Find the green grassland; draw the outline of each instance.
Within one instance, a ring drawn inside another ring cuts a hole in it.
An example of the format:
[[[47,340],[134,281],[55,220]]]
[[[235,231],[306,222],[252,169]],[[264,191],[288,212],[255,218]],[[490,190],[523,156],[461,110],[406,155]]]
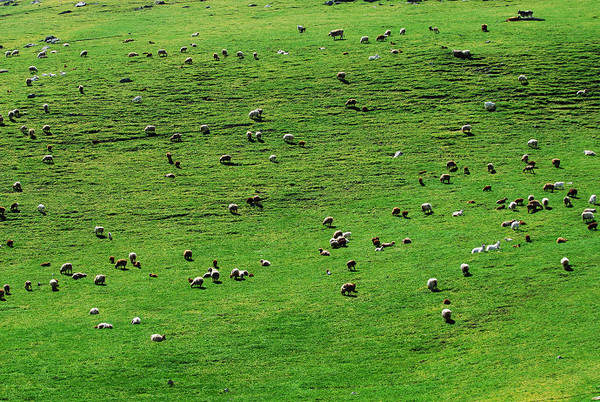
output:
[[[273,1],[252,7],[240,0],[181,1],[135,10],[152,2],[106,0],[75,9],[74,2],[44,0],[0,7],[0,44],[7,50],[20,49],[20,56],[0,58],[0,113],[5,117],[0,130],[0,204],[8,209],[0,226],[0,284],[9,283],[13,293],[0,303],[0,399],[266,399],[465,400],[588,399],[600,393],[598,327],[599,235],[587,229],[580,216],[591,194],[600,193],[600,159],[583,155],[584,148],[600,152],[598,79],[599,29],[597,1],[427,1],[414,5],[394,0],[324,6],[320,0]],[[548,197],[552,208],[528,215],[526,208],[496,210],[496,199],[527,197]],[[218,259],[223,283],[205,282],[204,289],[190,289],[187,278],[201,275]],[[566,191],[544,193],[541,186],[560,180],[580,191],[572,209],[562,206]],[[142,269],[114,270],[107,257],[124,258],[135,250]],[[331,249],[328,242],[335,229],[353,232],[347,248]],[[542,21],[504,22],[519,9],[531,9]],[[500,251],[470,255],[471,248],[506,238]],[[77,281],[58,273],[65,261],[89,276]],[[48,34],[60,38],[44,59],[35,58]],[[438,181],[449,159],[460,167],[447,185]],[[442,299],[450,298],[455,324],[447,324],[441,317]],[[238,267],[256,275],[241,282],[228,279],[229,270]],[[339,288],[345,281],[357,283],[357,297],[341,297]],[[539,164],[534,175],[522,173],[524,152]],[[397,244],[377,253],[370,242],[374,235]],[[510,218],[527,222],[517,232],[499,225]],[[113,241],[93,236],[96,224],[113,233]],[[464,60],[452,57],[451,49],[469,49],[474,57]],[[28,67],[34,65],[40,78],[27,88]],[[54,164],[41,163],[48,144],[53,145]],[[245,199],[260,194],[264,208],[247,206]],[[393,206],[409,211],[410,220],[391,216]],[[438,277],[441,292],[428,292],[426,281]],[[264,142],[246,140],[247,131],[262,131]],[[248,111],[263,108],[264,120],[250,121]],[[332,40],[329,30],[344,28],[345,40]],[[21,125],[36,129],[36,140],[20,133]],[[17,107],[24,115],[11,123],[6,114]],[[212,55],[225,47],[231,55],[214,62]],[[343,107],[350,97],[368,112]],[[431,202],[435,213],[424,217],[419,207]],[[106,287],[92,284],[96,274],[106,274]],[[563,271],[559,259],[570,258],[574,271]],[[165,343],[150,342],[152,333],[167,334]],[[472,277],[461,276],[461,263],[471,264]],[[334,230],[320,224],[325,216],[334,216]],[[167,163],[166,152],[181,162],[181,170]],[[393,34],[383,43],[374,38],[389,28]],[[113,330],[93,329],[100,321],[114,324]],[[233,155],[231,166],[218,163],[222,154]],[[147,124],[156,125],[157,137],[143,133]],[[459,132],[462,124],[472,124],[472,137]],[[229,203],[240,204],[239,216],[228,213]],[[484,101],[497,102],[496,112],[485,111]],[[59,279],[60,291],[51,292],[48,281]],[[345,269],[349,259],[357,260],[356,273]],[[539,139],[539,149],[527,148],[529,138]],[[186,248],[194,251],[194,261],[182,259]],[[338,71],[347,72],[347,84],[335,79]],[[294,145],[281,140],[288,132],[296,136]],[[12,192],[13,182],[21,181],[24,192]],[[27,279],[35,283],[32,293],[22,287]],[[330,249],[331,257],[319,256],[318,247]],[[19,202],[20,213],[8,212],[11,203]],[[551,158],[561,158],[561,169],[552,168]],[[518,83],[520,73],[529,77],[529,86]],[[260,258],[271,260],[272,267],[259,267]],[[35,209],[40,202],[48,208],[45,216]],[[498,173],[488,174],[486,164],[493,163]],[[98,316],[87,315],[92,306],[101,309]],[[40,130],[47,123],[53,128],[50,136]],[[210,125],[210,134],[200,133],[202,123]],[[591,92],[583,98],[575,93],[586,87]],[[362,35],[370,36],[370,44],[359,44]],[[159,48],[167,49],[168,57],[158,58]],[[178,131],[183,142],[168,141]],[[128,324],[137,315],[142,325]],[[559,235],[570,241],[557,245]],[[465,216],[450,216],[461,208]],[[299,35],[298,23],[308,28]]]

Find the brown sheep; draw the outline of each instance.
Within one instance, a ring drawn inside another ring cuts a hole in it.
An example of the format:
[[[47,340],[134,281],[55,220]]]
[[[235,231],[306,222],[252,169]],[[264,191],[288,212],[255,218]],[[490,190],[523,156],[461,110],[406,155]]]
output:
[[[181,169],[181,162],[179,161],[175,161],[175,167],[179,169]]]
[[[448,174],[442,174],[440,177],[440,182],[443,183],[450,184],[450,175]]]
[[[492,186],[490,185],[486,185],[485,187],[484,185],[483,192],[491,191]]]
[[[346,107],[353,106],[355,106],[357,102],[357,100],[355,99],[348,99],[345,104]]]
[[[0,207],[0,217],[4,217],[5,215],[6,208],[1,206]]]
[[[531,173],[535,174],[534,167],[535,166],[529,165],[522,169],[524,170],[521,170],[525,173]]]
[[[506,196],[505,198],[497,200],[496,203],[499,204],[504,204],[508,199]]]
[[[392,215],[395,216],[396,216],[400,215],[401,211],[401,209],[397,207],[394,207],[392,211]]]
[[[13,240],[9,239],[7,241],[7,246],[9,247],[13,247],[14,243]]]
[[[518,205],[523,206],[524,204],[523,205],[524,201],[524,198],[518,198],[513,201]]]
[[[531,243],[532,241],[530,235],[526,235],[525,238],[526,242]]]
[[[109,258],[109,262],[112,264],[115,264],[115,258],[114,256],[110,256]]]
[[[557,243],[563,243],[567,242],[567,239],[566,239],[562,237],[558,237],[557,239]]]
[[[406,219],[408,219],[408,214],[409,212],[405,210],[406,211],[402,211],[402,217]]]
[[[341,294],[343,295],[347,295],[349,296],[351,292],[353,292],[357,293],[356,288],[356,284],[354,283],[346,283],[342,285],[341,290]]]
[[[554,158],[553,160],[552,158],[552,163],[555,168],[559,168],[560,166],[560,159]]]
[[[219,61],[220,59],[219,55],[217,53],[213,53],[213,58],[215,61]]]
[[[155,278],[159,276],[156,274],[151,273],[150,272],[149,277],[152,277]]]
[[[303,147],[305,147],[306,143],[305,141],[299,141],[298,144],[298,146]]]
[[[333,217],[329,216],[323,220],[322,225],[326,225],[330,227],[331,229],[333,221]]]
[[[136,261],[132,263],[134,267],[141,269],[141,263],[140,261]]]
[[[488,29],[488,28],[487,24],[482,24],[481,26],[482,32],[489,32]]]
[[[325,256],[331,256],[330,252],[321,248],[319,248],[320,255]]]
[[[379,237],[375,237],[373,238],[372,239],[372,244],[377,247],[379,247],[381,245],[381,241],[380,241]]]
[[[192,260],[192,250],[185,250],[183,254],[185,260],[190,261]]]
[[[497,210],[501,210],[506,208],[506,205],[504,204],[499,206],[495,209]]]
[[[376,37],[376,41],[385,41],[386,37],[386,35],[381,34]]]
[[[16,202],[15,202],[11,204],[10,209],[11,212],[19,212],[18,208],[19,204]]]
[[[115,264],[115,269],[119,268],[123,269],[127,266],[127,262],[129,262],[125,259],[118,259]]]
[[[552,183],[546,183],[543,187],[543,191],[549,191],[553,192],[554,190],[554,184]]]
[[[350,260],[347,262],[347,266],[348,270],[353,271],[355,270],[356,265],[356,261],[354,260]]]
[[[212,262],[214,268],[217,269],[218,269],[218,262],[215,258]]]
[[[457,170],[457,166],[455,162],[451,160],[446,163],[446,169],[452,172]]]
[[[423,183],[423,179],[424,178],[420,177],[419,176],[418,181],[421,186],[425,186],[424,181]]]
[[[166,156],[168,160],[168,163],[173,164],[172,155],[169,151],[168,153],[167,151]]]
[[[587,228],[589,229],[587,230],[597,230],[597,227],[598,223],[596,222],[592,223],[590,223]]]
[[[463,173],[466,175],[469,175],[470,173],[470,172],[469,168],[465,166],[463,169]]]
[[[564,202],[564,206],[567,207],[572,207],[572,204],[570,198],[567,196],[568,197],[564,197],[563,202]]]
[[[385,243],[381,243],[381,246],[382,248],[391,247],[394,245],[395,245],[395,241],[391,241],[393,242]]]
[[[411,239],[407,237],[408,238],[404,238],[402,241],[403,244],[410,244],[412,243]]]
[[[570,188],[567,194],[568,197],[576,198],[577,194],[578,194],[578,190],[574,188]]]
[[[5,301],[5,294],[4,290],[0,289],[0,300]]]
[[[536,162],[534,161],[528,161],[527,164],[532,167],[535,168]]]

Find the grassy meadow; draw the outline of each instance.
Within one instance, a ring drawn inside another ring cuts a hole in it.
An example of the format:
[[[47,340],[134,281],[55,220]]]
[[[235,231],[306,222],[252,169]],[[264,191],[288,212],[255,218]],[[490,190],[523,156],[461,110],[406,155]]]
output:
[[[598,72],[600,13],[596,1],[425,1],[417,5],[394,0],[325,6],[321,0],[270,1],[252,7],[240,0],[179,1],[160,5],[134,0],[105,0],[77,8],[74,2],[43,0],[38,4],[22,1],[0,7],[0,45],[21,54],[0,59],[0,115],[0,205],[7,209],[0,226],[0,284],[10,284],[12,293],[0,302],[0,399],[321,400],[510,400],[589,399],[600,394],[598,335],[599,233],[587,229],[580,216],[590,195],[600,193],[600,158],[584,155],[584,149],[600,152]],[[526,197],[549,198],[551,208],[527,215],[527,208],[497,210],[496,199]],[[215,259],[219,262],[222,284],[205,280],[203,289],[190,289],[187,278],[203,275]],[[142,267],[116,271],[108,257],[125,258],[135,250]],[[328,241],[336,229],[353,232],[347,248],[331,249]],[[504,22],[520,10],[531,9],[542,21]],[[470,254],[472,248],[506,238],[498,252]],[[88,277],[76,281],[58,272],[65,261]],[[438,180],[450,159],[460,167],[447,185]],[[232,268],[248,269],[255,276],[239,282],[228,277]],[[48,58],[37,59],[48,34],[62,40],[48,47]],[[524,152],[538,164],[534,174],[522,173]],[[356,282],[356,297],[340,296],[341,284]],[[396,245],[377,253],[371,243],[373,236]],[[562,206],[568,188],[580,191],[571,208]],[[544,183],[566,181],[565,190],[542,192]],[[526,222],[517,232],[499,225],[511,218]],[[455,59],[451,49],[470,49],[472,59]],[[93,235],[96,224],[113,234],[113,241]],[[430,277],[438,278],[440,292],[430,292],[425,285]],[[260,195],[264,208],[247,206],[247,197]],[[445,323],[440,314],[444,307],[452,309],[454,324]],[[246,140],[246,131],[263,132],[263,142]],[[262,121],[248,119],[249,110],[263,108]],[[390,215],[393,207],[409,211],[408,220]],[[329,30],[344,28],[344,40],[332,40]],[[21,133],[20,126],[36,129],[35,140]],[[17,107],[23,115],[11,123],[7,113]],[[560,259],[568,256],[574,271],[562,270]],[[434,213],[425,217],[419,206],[431,202]],[[473,276],[462,277],[460,264],[469,263]],[[96,274],[106,274],[106,286],[93,285]],[[41,163],[51,144],[54,164]],[[393,34],[382,43],[374,39],[389,28]],[[334,229],[321,225],[324,217],[334,216]],[[100,321],[113,324],[113,330],[93,329]],[[232,154],[232,165],[218,163],[222,154]],[[167,334],[163,343],[149,341],[154,333]],[[166,152],[181,163],[181,170],[167,162]],[[229,203],[239,204],[239,216],[228,213]],[[343,106],[349,98],[356,98],[358,110]],[[156,137],[143,132],[148,124],[156,125]],[[484,110],[486,100],[497,104],[495,113]],[[48,282],[58,278],[60,291],[52,292]],[[358,261],[355,273],[345,267],[349,259]],[[459,131],[464,124],[472,125],[471,137]],[[281,140],[286,133],[296,136],[293,145]],[[183,260],[185,249],[193,250],[193,261]],[[561,158],[561,169],[552,168],[551,158]],[[530,138],[539,140],[539,149],[526,146]],[[182,133],[181,143],[168,140],[173,133]],[[35,74],[40,78],[29,87],[24,81]],[[23,192],[13,192],[13,182],[21,181]],[[335,78],[338,71],[346,72],[347,83]],[[26,279],[34,283],[31,293],[23,289]],[[225,47],[230,56],[212,60]],[[520,74],[528,76],[528,86],[517,82]],[[332,252],[329,257],[319,255],[319,246]],[[46,205],[47,215],[37,212],[38,203]],[[494,163],[496,174],[487,173],[486,164]],[[210,134],[199,132],[202,124],[210,125]],[[370,44],[359,44],[362,35],[370,36]],[[44,124],[52,126],[50,136],[41,131]],[[169,57],[158,57],[157,49],[166,49]],[[20,213],[8,211],[18,201]],[[273,263],[261,268],[261,257]],[[129,324],[138,315],[141,325]],[[465,216],[451,217],[462,208]]]

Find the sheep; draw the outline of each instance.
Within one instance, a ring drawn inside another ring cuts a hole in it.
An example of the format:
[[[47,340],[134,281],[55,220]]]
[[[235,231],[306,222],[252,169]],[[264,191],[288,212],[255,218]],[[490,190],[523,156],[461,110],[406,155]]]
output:
[[[230,279],[233,278],[237,280],[239,278],[240,274],[240,270],[237,268],[235,268],[231,271],[230,275]]]
[[[341,40],[342,38],[343,40],[343,36],[344,30],[342,29],[337,29],[329,32],[328,36],[331,36],[335,41],[335,38],[339,36]]]
[[[301,25],[297,25],[297,29],[299,33],[304,33],[306,29],[306,28]]]
[[[556,168],[560,168],[560,161],[561,163],[560,159],[554,158],[553,158],[551,162],[554,167]]]
[[[484,185],[483,192],[487,192],[491,191],[492,186],[490,185],[486,185],[485,187]]]
[[[355,106],[357,102],[357,100],[355,99],[348,99],[345,104],[346,107],[353,106]]]
[[[294,135],[292,134],[286,134],[282,137],[285,142],[289,143],[293,143],[294,139]]]
[[[232,158],[232,156],[230,155],[222,155],[219,160],[219,162],[223,164],[226,163],[230,163]]]
[[[468,124],[461,126],[461,132],[465,134],[470,134],[471,132],[472,126]]]
[[[255,133],[255,137],[257,141],[261,142],[262,140],[262,132],[258,131]]]
[[[134,317],[131,322],[132,325],[137,325],[141,323],[141,321],[140,317]]]
[[[363,36],[360,38],[360,42],[361,44],[365,43],[369,43],[369,37],[367,36]]]
[[[393,247],[391,246],[395,245],[395,241],[391,241],[393,242],[385,243],[381,243],[381,246],[382,248]]]
[[[494,174],[496,172],[493,164],[492,163],[488,163],[487,165],[487,169],[488,173]]]
[[[46,50],[42,50],[44,51],[40,51],[37,55],[37,58],[41,59],[42,58],[47,58],[47,54]]]
[[[261,108],[256,108],[258,109],[251,110],[248,115],[250,119],[255,120],[261,120],[263,111]]]
[[[76,272],[70,277],[75,280],[81,279],[88,276],[87,275],[87,274],[80,272]]]
[[[460,268],[461,268],[462,275],[466,277],[470,275],[469,268],[470,270],[470,268],[468,264],[461,264]]]
[[[104,285],[105,283],[105,275],[100,274],[95,276],[94,283],[96,285]]]
[[[436,27],[429,26],[429,30],[435,32],[435,33],[439,33],[439,29]]]
[[[338,72],[336,75],[336,76],[339,80],[344,81],[346,77],[346,73],[344,72]]]
[[[594,151],[588,150],[584,150],[584,155],[589,156],[596,156],[596,153]],[[9,116],[10,118],[10,115]]]
[[[423,203],[421,206],[422,212],[426,214],[430,214],[434,212],[433,211],[432,207],[430,203]]]
[[[95,315],[99,314],[99,309],[97,308],[92,308],[91,310],[90,308],[89,315]]]
[[[420,177],[419,176],[418,181],[421,186],[425,186],[424,181],[423,183],[423,179],[424,178]]]
[[[484,103],[484,108],[489,111],[495,111],[496,109],[496,104],[493,102],[492,102],[489,101]]]
[[[156,133],[156,129],[155,125],[148,125],[144,128],[144,132],[149,135],[155,135]]]
[[[328,216],[323,220],[322,225],[326,225],[330,227],[331,229],[333,221],[334,218],[330,216]]]
[[[180,142],[182,141],[182,137],[181,133],[175,133],[168,139],[173,142]]]
[[[164,334],[162,335],[158,334],[154,334],[150,336],[151,341],[159,342],[163,342],[162,341],[166,340],[166,336]]]
[[[45,113],[49,113],[49,106],[48,104],[44,104],[43,107]]]
[[[108,323],[101,323],[93,327],[96,329],[113,329],[113,325]]]
[[[341,286],[341,294],[343,295],[347,295],[349,296],[351,292],[353,292],[357,293],[356,288],[356,284],[354,283],[346,283]]]
[[[452,322],[451,316],[452,312],[450,309],[443,309],[442,313],[441,313],[444,320],[448,323]]]
[[[396,216],[400,215],[401,211],[401,209],[397,207],[394,207],[392,211],[392,215],[395,216]]]
[[[100,226],[95,226],[94,230],[94,234],[97,236],[103,235],[102,234],[104,230],[104,227]]]
[[[595,223],[590,223],[588,226],[588,230],[597,230],[597,227],[598,223],[594,222]]]
[[[30,86],[34,85],[31,83],[33,82],[31,78],[26,78],[26,86]]]
[[[128,57],[137,57],[140,55],[136,52],[129,52],[128,55]]]
[[[18,181],[16,181],[13,185],[13,191],[18,192],[22,192],[22,186],[20,182]]]
[[[356,263],[356,261],[354,260],[350,260],[347,262],[347,266],[348,270],[353,271],[355,271]]]
[[[208,125],[206,124],[204,124],[200,126],[200,132],[204,134],[208,134],[210,133],[210,129]]]
[[[513,202],[510,203],[508,207],[509,210],[514,211],[516,209],[517,205],[517,203],[513,201]]]
[[[526,85],[528,84],[528,80],[526,76],[524,75],[520,75],[518,76],[518,80],[522,85]]]
[[[124,270],[127,264],[127,260],[125,259],[118,259],[115,264],[115,269],[120,268]]]
[[[486,252],[487,252],[495,250],[499,250],[500,248],[500,241],[497,241],[495,244],[489,245],[486,248]],[[513,224],[515,223],[519,223],[517,222],[513,222]],[[512,228],[512,225],[511,226]]]
[[[557,243],[559,244],[567,242],[568,240],[562,237],[558,237],[557,239]]]
[[[325,256],[331,256],[331,253],[328,251],[321,248],[318,249],[318,250],[320,254],[320,255]]]
[[[219,61],[220,59],[219,55],[217,53],[213,53],[213,58],[215,61]]]
[[[592,205],[596,205],[597,201],[597,197],[594,193],[593,195],[591,195],[588,201],[588,203]]]
[[[202,288],[203,283],[204,281],[203,277],[195,277],[194,279],[190,278],[188,278],[188,282],[190,283],[190,287],[192,288],[195,286]]]
[[[461,210],[453,212],[452,215],[453,217],[462,216],[464,211],[462,208]]]
[[[588,90],[586,89],[582,90],[577,91],[576,95],[579,96],[586,96],[588,92]]]
[[[184,64],[188,64],[189,65],[193,64],[193,61],[192,57],[188,57],[184,60]]]
[[[438,291],[438,280],[435,278],[430,278],[427,282],[427,286],[429,290],[433,292]]]
[[[11,295],[10,290],[10,285],[8,284],[4,284],[2,290],[4,291],[5,295]]]
[[[167,53],[165,49],[158,49],[157,53],[159,57],[167,57]]]
[[[185,46],[184,46],[180,48],[180,52],[183,53],[187,52],[188,48]]]
[[[535,167],[532,165],[527,165],[526,167],[522,169],[522,172],[526,173],[530,173],[535,174],[535,170],[534,172]]]
[[[552,183],[546,183],[543,187],[543,191],[549,191],[553,192],[554,190],[554,184]]]
[[[570,262],[568,258],[566,257],[565,257],[561,259],[561,264],[565,270],[569,270],[570,266]]]
[[[58,291],[59,284],[57,280],[55,279],[51,279],[49,283],[50,286],[52,291]]]
[[[234,215],[238,214],[238,205],[234,203],[230,204],[229,203],[228,209],[230,213]]]
[[[405,35],[406,31],[406,29],[405,28],[401,28],[399,31],[400,36],[401,35]],[[385,32],[390,32],[391,35],[391,31],[387,31]]]
[[[532,17],[533,13],[533,11],[531,10],[527,10],[521,11],[523,10],[518,10],[518,15],[521,17]]]
[[[134,263],[135,262],[137,258],[137,254],[135,252],[131,252],[130,254],[129,252],[129,261],[130,259],[131,263]]]
[[[187,249],[189,250],[185,250],[183,254],[185,260],[190,261],[192,260],[192,250],[191,250]]]
[[[23,135],[27,135],[28,134],[28,130],[27,126],[23,125],[22,125],[19,130],[20,130]]]
[[[267,260],[261,259],[260,262],[261,266],[270,266],[271,264],[271,262]]]
[[[527,163],[528,163],[529,157],[529,155],[528,154],[524,154],[521,159],[522,162]]]
[[[559,189],[564,190],[564,186],[565,182],[555,182],[554,185],[554,189],[557,190]]]
[[[236,54],[236,56],[240,59],[244,59],[244,53],[242,51],[238,51]]]
[[[224,57],[227,57],[228,56],[228,52],[227,49],[223,49],[222,48],[221,53]]]
[[[84,94],[84,89],[83,85],[80,85],[79,84],[78,89],[81,94]]]
[[[581,215],[582,219],[584,223],[588,223],[594,221],[594,216],[593,212],[583,212]]]
[[[543,209],[543,208],[540,202],[536,200],[532,200],[527,204],[527,208],[529,214],[531,212],[535,212],[539,209]]]
[[[512,221],[510,228],[511,226],[511,229],[515,230],[515,231],[519,229],[520,223],[519,221],[514,221],[513,223]]]
[[[537,148],[538,146],[538,140],[534,139],[530,139],[527,143],[529,147],[533,148]]]
[[[36,139],[35,131],[36,130],[32,128],[28,130],[29,137],[32,139]]]
[[[26,281],[25,284],[25,289],[28,291],[32,291],[32,285],[31,281]]]
[[[488,25],[486,24],[482,24],[481,27],[482,32],[489,32],[488,29]]]
[[[471,254],[480,253],[486,251],[485,244],[482,244],[481,247],[477,247],[472,249]]]
[[[577,189],[573,188],[572,188],[568,191],[567,196],[570,197],[576,198],[578,191]]]
[[[83,50],[82,52],[81,50],[80,57],[87,57],[88,53],[88,51],[87,50]]]
[[[412,243],[411,239],[407,237],[408,238],[404,238],[402,241],[403,244],[410,244]]]
[[[163,175],[168,178],[175,178],[175,175],[173,173],[170,173]]]
[[[440,182],[443,183],[450,184],[450,175],[448,174],[442,174],[440,177]]]
[[[61,266],[60,271],[60,273],[63,274],[72,274],[73,268],[73,267],[72,263],[65,263]]]
[[[394,54],[398,54],[402,52],[401,51],[397,49],[392,49],[391,48],[390,53]]]
[[[564,196],[563,202],[565,207],[572,207],[572,204],[570,199],[567,195],[565,198]]]

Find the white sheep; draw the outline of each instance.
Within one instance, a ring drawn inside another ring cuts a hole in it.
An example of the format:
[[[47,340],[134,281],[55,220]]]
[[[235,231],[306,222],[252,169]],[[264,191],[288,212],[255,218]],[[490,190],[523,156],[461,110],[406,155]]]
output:
[[[37,56],[37,58],[47,58],[47,53],[44,49],[44,51],[39,52]]]
[[[94,283],[96,285],[104,285],[105,283],[105,275],[100,274],[95,276]]]
[[[239,59],[243,59],[244,57],[244,53],[242,51],[238,51],[236,54],[236,55]]]
[[[289,143],[293,143],[294,139],[294,135],[292,134],[286,134],[282,137],[285,142]]]
[[[564,186],[565,182],[555,182],[554,185],[554,189],[556,190],[560,189],[564,189]]]
[[[547,208],[549,204],[549,199],[545,197],[545,198],[542,199],[542,204],[547,210]]]
[[[360,38],[360,42],[361,44],[364,43],[368,43],[369,41],[369,37],[367,36],[363,36]]]
[[[55,279],[51,279],[49,283],[50,287],[51,287],[52,291],[57,291],[59,285],[57,280]]]
[[[298,28],[299,33],[302,33],[307,29],[301,25],[297,25],[297,30]]]
[[[565,270],[570,268],[570,262],[568,258],[565,257],[561,259],[561,264]]]
[[[136,325],[141,323],[141,321],[140,317],[134,317],[131,322],[131,324]]]
[[[401,28],[399,32],[400,35],[404,35],[406,33],[406,29],[405,28]]]
[[[511,229],[515,230],[515,231],[519,229],[520,223],[519,221],[514,221],[513,223],[512,221],[510,228],[511,226]]]
[[[54,163],[53,156],[54,155],[46,155],[42,157],[42,162],[50,164]]]
[[[201,133],[208,134],[210,133],[210,129],[208,125],[207,124],[203,124],[202,126],[201,124],[200,131]]]
[[[500,241],[498,241],[494,244],[490,245],[487,246],[486,251],[487,252],[495,250],[499,250],[500,248]]]
[[[192,288],[195,286],[202,287],[204,281],[203,277],[195,277],[193,280],[189,279],[190,285],[191,289]]]
[[[495,111],[496,109],[496,104],[493,102],[492,102],[489,101],[484,103],[484,108],[489,111]]]
[[[427,282],[427,286],[429,290],[433,292],[437,290],[438,282],[439,281],[435,278],[430,278]]]
[[[90,308],[89,314],[91,315],[95,315],[99,314],[99,309],[97,308],[92,308],[91,310]]]
[[[592,205],[596,205],[597,200],[597,196],[594,194],[592,195],[591,195],[588,202]]]
[[[261,259],[260,262],[261,266],[270,266],[271,264],[271,262],[267,260]]]
[[[94,234],[97,236],[102,235],[103,231],[104,231],[104,227],[100,226],[95,226],[94,230]]]
[[[449,322],[451,321],[451,317],[452,311],[449,309],[445,309],[442,311],[442,315],[443,319],[447,322]]]
[[[73,270],[73,266],[72,263],[64,263],[61,267],[59,271],[62,274],[72,274]]]
[[[100,329],[113,329],[113,325],[108,323],[101,323],[97,325],[93,328]]]
[[[516,209],[517,205],[517,203],[513,201],[509,204],[508,209],[512,210],[513,212]]]
[[[37,208],[37,209],[40,213],[45,214],[46,212],[46,208],[44,204],[39,204]]]
[[[239,208],[237,204],[233,203],[231,204],[229,204],[228,208],[229,212],[233,214],[237,214],[238,212],[238,208]]]
[[[523,85],[527,85],[528,81],[527,77],[524,75],[519,75],[518,77],[518,81]]]
[[[165,49],[158,49],[157,53],[159,57],[167,57],[167,53]]]
[[[583,212],[581,216],[584,223],[588,223],[594,221],[594,213],[592,212]]]
[[[596,156],[596,153],[594,151],[588,150],[584,150],[584,155],[589,156]]]
[[[156,133],[156,129],[155,125],[148,125],[144,128],[144,132],[149,135],[155,135]]]
[[[135,252],[131,252],[130,254],[129,252],[129,258],[132,263],[137,259],[137,254]]]
[[[461,210],[453,212],[452,215],[453,217],[462,216],[464,211],[462,208]]]
[[[163,334],[164,335],[157,334],[153,334],[150,339],[153,341],[157,342],[161,342],[165,340],[166,338],[167,337]]]
[[[472,126],[468,124],[461,126],[461,132],[465,133],[466,134],[471,133]]]
[[[270,155],[269,157],[269,161],[274,162],[276,162],[277,156],[275,155]]]
[[[461,271],[464,277],[469,275],[469,270],[470,268],[468,264],[461,264],[460,269],[461,267]]]
[[[44,104],[43,107],[45,113],[49,113],[49,106],[48,104]]]
[[[256,109],[255,109],[249,112],[249,118],[255,120],[260,120],[262,117],[263,110],[260,108]]]
[[[577,91],[577,96],[583,96],[587,95],[588,91],[587,89],[585,89]]]
[[[529,147],[536,148],[538,147],[538,140],[534,139],[530,139],[527,144],[528,144]]]
[[[422,212],[426,213],[431,213],[433,212],[432,207],[430,203],[425,203],[421,205]]]
[[[82,52],[81,50],[80,57],[87,57],[88,53],[88,51],[87,50],[83,50]]]
[[[472,249],[471,254],[479,253],[482,252],[486,251],[485,244],[482,244],[481,247],[477,247]]]

